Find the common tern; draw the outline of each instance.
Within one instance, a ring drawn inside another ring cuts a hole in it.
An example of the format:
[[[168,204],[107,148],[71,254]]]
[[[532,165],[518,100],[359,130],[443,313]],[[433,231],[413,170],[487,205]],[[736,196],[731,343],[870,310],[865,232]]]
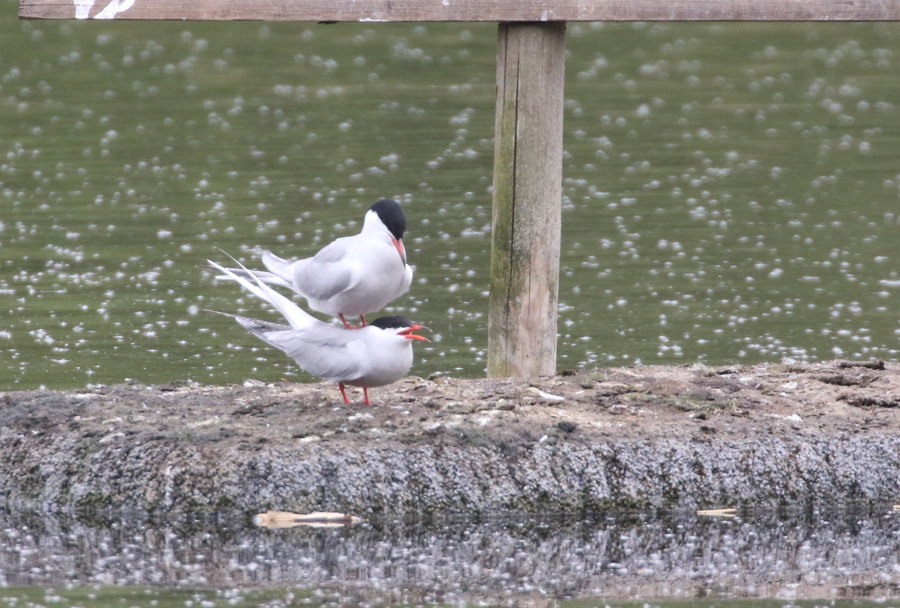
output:
[[[427,328],[400,316],[380,317],[364,327],[352,330],[318,320],[304,311],[291,300],[272,289],[261,279],[238,263],[240,269],[230,269],[210,260],[211,266],[278,310],[290,324],[284,325],[228,313],[218,313],[231,317],[256,337],[292,357],[303,371],[338,384],[345,404],[349,404],[344,385],[363,387],[365,405],[369,405],[368,388],[390,384],[403,377],[411,368],[413,361],[412,341],[429,341],[413,332]]]
[[[414,272],[407,262],[407,257],[402,238],[406,228],[406,218],[399,204],[392,200],[384,199],[377,202],[366,212],[362,232],[353,236],[339,238],[327,245],[312,257],[293,261],[285,260],[268,251],[262,252],[262,261],[268,271],[252,271],[245,269],[231,269],[223,278],[255,276],[267,283],[288,288],[305,298],[312,310],[339,317],[348,329],[347,317],[359,316],[363,326],[367,325],[363,315],[379,310],[408,291]]]

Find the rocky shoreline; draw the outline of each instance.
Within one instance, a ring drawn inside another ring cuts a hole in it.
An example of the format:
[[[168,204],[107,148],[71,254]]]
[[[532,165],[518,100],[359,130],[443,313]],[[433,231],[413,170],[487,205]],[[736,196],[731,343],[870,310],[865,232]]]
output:
[[[269,510],[341,512],[364,517],[527,512],[587,512],[606,509],[825,506],[864,502],[892,504],[900,502],[900,364],[831,361],[822,363],[718,367],[644,367],[594,370],[531,380],[460,380],[411,378],[371,392],[374,406],[344,405],[332,384],[254,383],[228,387],[119,385],[92,390],[0,392],[0,499],[41,509],[127,509],[159,514],[255,513]]]

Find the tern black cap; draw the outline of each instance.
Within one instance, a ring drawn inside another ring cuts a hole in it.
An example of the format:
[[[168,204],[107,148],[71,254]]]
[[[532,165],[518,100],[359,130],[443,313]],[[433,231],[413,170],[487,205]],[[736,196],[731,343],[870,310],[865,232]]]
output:
[[[406,219],[401,207],[397,202],[389,199],[382,199],[374,204],[370,209],[375,212],[383,223],[397,240],[401,240],[406,229]]]

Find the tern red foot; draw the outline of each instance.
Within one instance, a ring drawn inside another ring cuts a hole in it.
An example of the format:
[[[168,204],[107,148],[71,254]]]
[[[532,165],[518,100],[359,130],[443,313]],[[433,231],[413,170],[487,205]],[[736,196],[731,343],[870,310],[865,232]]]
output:
[[[345,388],[343,383],[339,383],[339,389],[346,405],[351,403],[348,398],[346,394]]]
[[[343,398],[345,404],[351,404],[351,403],[346,394],[345,387],[343,383],[339,383],[339,388]],[[363,387],[364,397],[364,405],[372,405],[369,400],[367,387]]]
[[[352,330],[359,329],[363,328],[367,326],[367,324],[363,315],[360,315],[359,317],[361,321],[361,326],[353,326],[348,323],[342,313],[338,315],[344,325],[345,329]]]

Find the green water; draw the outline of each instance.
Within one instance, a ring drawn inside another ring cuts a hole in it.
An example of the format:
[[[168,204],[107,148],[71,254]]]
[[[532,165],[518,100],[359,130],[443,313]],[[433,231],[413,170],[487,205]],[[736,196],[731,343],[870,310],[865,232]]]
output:
[[[413,375],[483,376],[485,363],[494,112],[496,27],[490,24],[373,24],[22,22],[15,19],[16,3],[1,0],[0,42],[0,389],[69,388],[134,380],[155,384],[187,379],[205,384],[309,378],[288,359],[205,308],[275,318],[235,285],[217,283],[197,265],[232,254],[253,267],[262,248],[289,257],[308,256],[333,238],[358,231],[364,211],[379,197],[401,201],[410,221],[405,244],[416,273],[412,289],[390,307],[433,328],[432,344],[417,345]],[[899,24],[570,24],[567,35],[563,235],[558,368],[703,362],[712,365],[795,359],[898,358],[897,239],[900,229],[900,87]]]

